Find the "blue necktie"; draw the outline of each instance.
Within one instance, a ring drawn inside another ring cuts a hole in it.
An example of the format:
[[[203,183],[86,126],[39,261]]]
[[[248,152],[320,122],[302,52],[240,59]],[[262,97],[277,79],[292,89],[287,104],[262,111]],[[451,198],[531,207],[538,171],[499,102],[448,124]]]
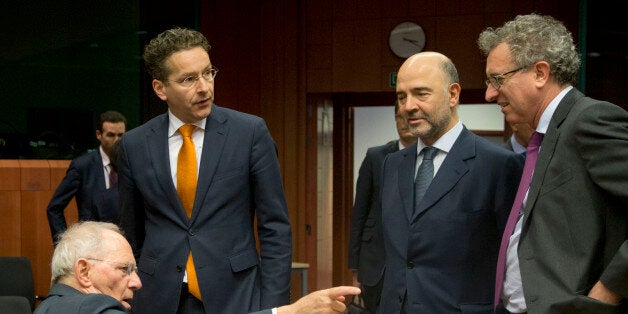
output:
[[[422,162],[419,167],[415,179],[415,189],[414,208],[415,213],[420,203],[433,178],[434,174],[434,170],[433,159],[439,149],[432,147],[426,147],[422,149],[423,158]]]

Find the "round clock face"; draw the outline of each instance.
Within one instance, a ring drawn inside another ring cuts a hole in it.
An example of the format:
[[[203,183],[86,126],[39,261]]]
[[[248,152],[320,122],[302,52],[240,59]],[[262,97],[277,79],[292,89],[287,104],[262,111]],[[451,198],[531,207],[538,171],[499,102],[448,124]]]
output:
[[[389,38],[389,45],[394,54],[403,58],[407,58],[417,53],[422,51],[425,45],[425,35],[423,29],[415,23],[409,22],[405,22],[396,26],[391,32]]]

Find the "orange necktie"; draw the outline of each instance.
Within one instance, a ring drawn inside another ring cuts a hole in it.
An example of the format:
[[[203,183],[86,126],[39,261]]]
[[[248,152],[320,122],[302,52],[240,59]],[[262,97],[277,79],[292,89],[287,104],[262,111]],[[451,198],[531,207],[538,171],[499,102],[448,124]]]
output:
[[[197,126],[185,124],[178,129],[182,136],[183,142],[178,155],[177,166],[177,193],[189,219],[191,216],[195,197],[197,182],[197,173],[196,150],[191,136]],[[186,265],[186,269],[188,281],[188,288],[190,293],[200,300],[202,300],[192,256],[191,250]]]

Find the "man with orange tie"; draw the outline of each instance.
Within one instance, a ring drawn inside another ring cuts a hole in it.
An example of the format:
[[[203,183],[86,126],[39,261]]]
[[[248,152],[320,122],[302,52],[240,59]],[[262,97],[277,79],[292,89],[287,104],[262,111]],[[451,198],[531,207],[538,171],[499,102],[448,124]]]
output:
[[[197,31],[175,27],[161,33],[146,46],[143,57],[156,95],[168,104],[168,112],[127,133],[122,139],[118,157],[121,224],[138,260],[139,274],[144,286],[133,299],[133,313],[246,313],[288,304],[291,269],[291,228],[281,179],[276,146],[262,118],[214,105],[214,80],[218,71],[211,63],[208,52],[210,48],[206,38]],[[260,243],[259,252],[256,247],[255,230]]]

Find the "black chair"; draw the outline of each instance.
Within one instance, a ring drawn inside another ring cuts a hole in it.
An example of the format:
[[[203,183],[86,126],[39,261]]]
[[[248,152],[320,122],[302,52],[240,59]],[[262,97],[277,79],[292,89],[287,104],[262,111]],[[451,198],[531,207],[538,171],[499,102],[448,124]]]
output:
[[[30,260],[26,257],[0,257],[0,296],[20,296],[26,298],[29,303],[31,311],[33,311],[35,306],[34,280]]]
[[[0,296],[0,313],[21,314],[30,314],[33,312],[28,299],[22,296]]]

